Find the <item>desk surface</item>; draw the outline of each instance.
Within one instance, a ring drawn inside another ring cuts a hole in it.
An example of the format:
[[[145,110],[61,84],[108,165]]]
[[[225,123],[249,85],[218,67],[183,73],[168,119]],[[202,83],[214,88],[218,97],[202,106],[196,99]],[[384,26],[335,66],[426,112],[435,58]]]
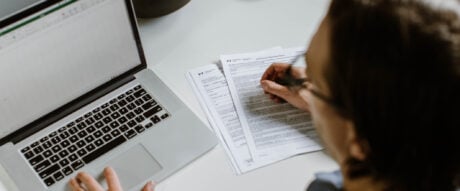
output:
[[[329,4],[329,0],[291,0],[287,1],[277,0],[192,0],[186,6],[174,13],[157,19],[140,19],[139,23],[141,38],[149,67],[157,73],[188,106],[192,108],[202,120],[207,121],[184,75],[188,70],[217,61],[220,54],[251,52],[278,46],[286,47],[305,46],[316,29]],[[331,159],[322,152],[311,153],[291,158],[251,172],[240,176],[234,175],[228,158],[220,145],[208,153],[158,185],[156,191],[185,191],[189,190],[212,191],[258,190],[271,191],[287,190],[294,191],[303,191],[313,178],[314,172],[335,170],[337,166]],[[7,177],[4,170],[0,168],[0,179],[7,189],[3,188],[0,182],[0,191],[7,190],[14,190],[11,182]]]

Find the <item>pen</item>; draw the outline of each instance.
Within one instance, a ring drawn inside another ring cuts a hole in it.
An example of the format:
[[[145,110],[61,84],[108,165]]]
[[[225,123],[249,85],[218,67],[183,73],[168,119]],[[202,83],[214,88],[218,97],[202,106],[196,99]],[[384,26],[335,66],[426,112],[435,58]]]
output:
[[[275,79],[275,82],[282,85],[289,87],[290,89],[292,88],[299,87],[303,86],[304,82],[308,80],[305,78],[295,78],[292,74],[292,69],[293,65],[297,62],[299,58],[303,57],[304,54],[299,54],[292,60],[288,67],[284,72],[284,73],[281,78],[279,78]]]

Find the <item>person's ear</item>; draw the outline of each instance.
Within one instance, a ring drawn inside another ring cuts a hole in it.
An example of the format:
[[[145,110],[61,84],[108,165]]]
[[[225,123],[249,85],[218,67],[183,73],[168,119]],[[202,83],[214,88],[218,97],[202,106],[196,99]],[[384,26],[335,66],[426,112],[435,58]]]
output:
[[[351,121],[347,121],[349,122],[346,122],[346,129],[347,138],[346,143],[348,148],[348,152],[350,156],[351,157],[361,161],[365,160],[367,156],[366,152],[367,148],[367,144],[363,140],[358,137],[353,123]]]

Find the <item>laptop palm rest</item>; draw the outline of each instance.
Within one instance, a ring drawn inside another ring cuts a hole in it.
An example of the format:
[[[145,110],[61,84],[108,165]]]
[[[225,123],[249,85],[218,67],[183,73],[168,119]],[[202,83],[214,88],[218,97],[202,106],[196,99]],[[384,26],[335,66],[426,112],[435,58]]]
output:
[[[150,177],[158,172],[162,170],[162,167],[144,147],[142,144],[137,144],[137,145],[113,159],[106,164],[107,166],[111,166],[117,173],[119,179],[124,190],[129,190],[134,187],[145,181]],[[104,186],[106,184],[105,180],[100,180],[101,183],[102,181]],[[100,178],[104,179],[103,177]]]

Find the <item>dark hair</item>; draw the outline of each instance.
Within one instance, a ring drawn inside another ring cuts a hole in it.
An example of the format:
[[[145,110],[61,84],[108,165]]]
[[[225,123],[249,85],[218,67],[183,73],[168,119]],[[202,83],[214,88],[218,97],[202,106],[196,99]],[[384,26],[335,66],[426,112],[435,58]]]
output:
[[[330,62],[327,66],[324,74],[331,93],[331,98],[339,106],[338,113],[353,121],[358,137],[368,146],[367,157],[363,162],[353,158],[348,161],[351,169],[348,176],[352,178],[368,175],[386,183],[388,190],[454,190],[458,183],[460,167],[460,24],[458,14],[431,6],[420,1],[408,0],[333,0],[327,17],[331,33]]]

